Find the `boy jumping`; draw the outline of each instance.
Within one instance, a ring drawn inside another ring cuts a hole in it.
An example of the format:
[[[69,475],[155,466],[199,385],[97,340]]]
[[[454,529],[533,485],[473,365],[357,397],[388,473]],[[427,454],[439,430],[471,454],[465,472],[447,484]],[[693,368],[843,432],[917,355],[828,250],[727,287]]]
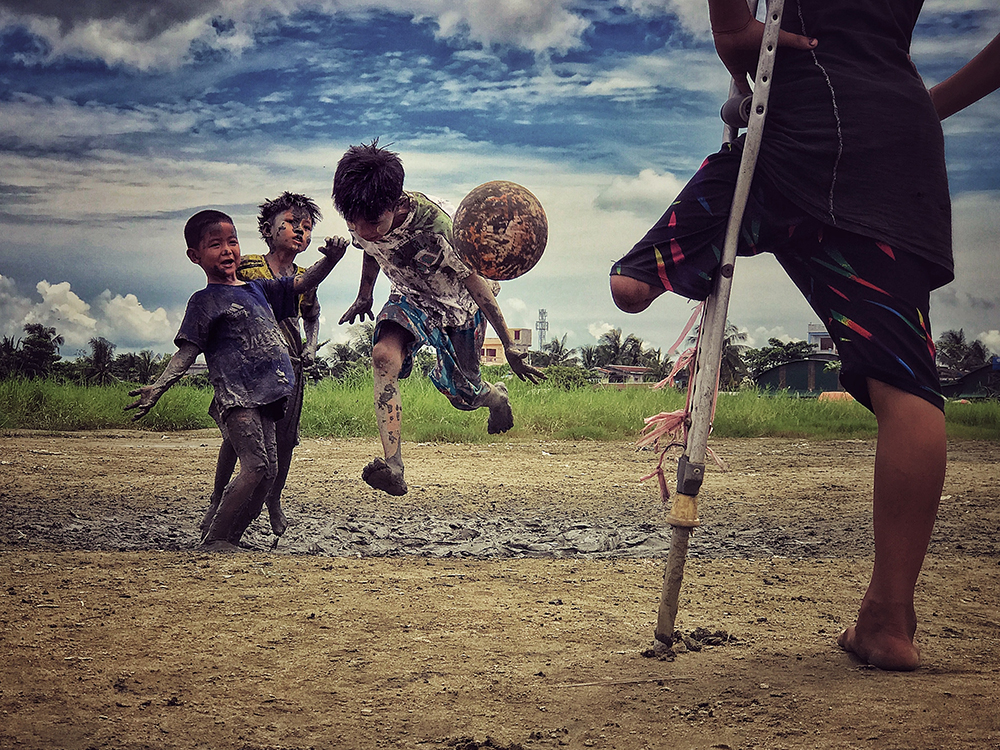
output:
[[[399,155],[378,146],[377,141],[350,148],[338,163],[333,184],[333,203],[346,221],[355,245],[365,251],[358,297],[340,320],[341,324],[372,316],[373,290],[380,268],[392,282],[391,295],[377,317],[373,340],[375,410],[385,459],[377,457],[363,469],[362,478],[372,487],[396,496],[407,493],[400,439],[401,400],[397,381],[411,373],[414,353],[425,344],[435,349],[438,362],[429,377],[458,410],[489,409],[488,433],[504,433],[514,425],[506,385],[484,383],[480,373],[480,352],[488,320],[500,339],[509,365],[516,376],[536,384],[545,374],[524,362],[525,355],[514,350],[502,312],[494,296],[500,288],[467,267],[451,245],[452,219],[440,204],[420,193],[403,191],[404,170]]]
[[[210,411],[240,460],[240,472],[226,487],[201,542],[207,551],[235,551],[246,527],[241,520],[258,516],[277,470],[275,423],[280,420],[295,386],[293,368],[277,322],[295,315],[297,295],[317,286],[343,257],[348,241],[343,238],[331,238],[320,251],[325,255],[302,275],[271,280],[244,282],[235,276],[242,256],[233,220],[221,211],[208,210],[194,214],[183,229],[189,259],[205,271],[208,285],[190,297],[183,322],[175,339],[178,350],[157,382],[129,392],[140,399],[124,408],[137,409],[136,420],[147,414],[166,390],[184,374],[200,352],[204,352],[215,394]]]

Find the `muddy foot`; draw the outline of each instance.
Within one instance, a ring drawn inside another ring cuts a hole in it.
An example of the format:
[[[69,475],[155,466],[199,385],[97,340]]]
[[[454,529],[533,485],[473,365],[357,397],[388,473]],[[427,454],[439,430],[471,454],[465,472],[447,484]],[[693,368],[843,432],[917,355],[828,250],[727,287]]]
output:
[[[288,521],[280,506],[272,507],[269,504],[268,508],[270,524],[273,534],[280,537],[286,530],[288,526]]]
[[[209,506],[204,515],[199,525],[199,529],[201,534],[201,539],[203,542],[210,528],[219,504],[219,498],[213,494]]]
[[[217,539],[218,540],[206,541],[199,545],[198,550],[202,552],[215,553],[221,553],[230,554],[244,551],[240,547],[225,540]]]
[[[408,488],[401,471],[396,471],[381,458],[375,458],[362,470],[362,478],[369,486],[395,496],[400,496],[406,494]]]
[[[513,417],[512,410],[510,406],[508,392],[506,386],[502,383],[498,383],[491,386],[494,391],[500,396],[499,403],[489,407],[488,434],[499,434],[509,431],[513,426]]]

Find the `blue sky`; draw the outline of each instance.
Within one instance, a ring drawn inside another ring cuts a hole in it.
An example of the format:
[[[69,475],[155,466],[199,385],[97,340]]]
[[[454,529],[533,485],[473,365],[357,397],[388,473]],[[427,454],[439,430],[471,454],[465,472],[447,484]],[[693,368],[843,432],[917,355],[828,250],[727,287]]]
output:
[[[717,112],[727,89],[726,73],[711,47],[705,0],[172,0],[131,4],[117,0],[0,0],[0,335],[20,336],[27,321],[53,326],[67,339],[61,353],[72,358],[93,336],[104,336],[125,350],[169,351],[188,296],[205,283],[203,273],[186,259],[181,231],[186,218],[203,207],[219,207],[235,216],[244,253],[266,251],[256,233],[256,206],[285,190],[309,194],[325,212],[315,237],[347,233],[329,198],[333,169],[347,146],[377,137],[402,155],[407,186],[456,203],[479,183],[501,178],[524,184],[541,199],[550,220],[549,246],[530,274],[504,284],[499,299],[510,326],[533,328],[539,309],[547,309],[551,336],[566,336],[569,347],[590,344],[612,326],[665,350],[681,332],[692,306],[681,298],[661,298],[642,316],[617,312],[606,289],[609,266],[645,232],[708,153],[718,148],[722,129]],[[955,224],[956,282],[934,294],[932,312],[935,334],[954,328],[1000,352],[998,237],[1000,233],[1000,92],[944,123]],[[1000,10],[994,0],[928,0],[914,37],[913,58],[929,86],[951,74],[1000,31]],[[770,337],[805,339],[807,323],[818,321],[773,260],[766,256],[739,261],[729,317],[759,347]],[[345,340],[349,332],[336,321],[355,298],[362,256],[353,249],[320,289],[324,339]],[[375,291],[378,305],[389,292],[384,277]],[[319,257],[313,246],[299,258],[305,265]]]

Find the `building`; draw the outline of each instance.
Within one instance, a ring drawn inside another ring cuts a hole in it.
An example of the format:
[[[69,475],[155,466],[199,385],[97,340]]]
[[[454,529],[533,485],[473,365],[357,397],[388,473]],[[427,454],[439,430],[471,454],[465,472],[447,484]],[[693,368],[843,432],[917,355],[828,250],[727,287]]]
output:
[[[802,396],[817,396],[823,392],[844,390],[839,381],[839,368],[833,369],[830,365],[839,361],[839,357],[830,353],[822,354],[816,353],[804,359],[787,362],[765,370],[756,377],[756,385],[764,391],[785,391]]]
[[[836,348],[832,337],[824,326],[820,324],[811,323],[807,325],[807,342],[813,346],[815,352],[825,354],[836,354]]]
[[[653,372],[652,368],[647,367],[610,364],[603,367],[596,368],[595,372],[599,375],[600,383],[620,386],[635,385],[650,385],[645,380],[645,376]]]
[[[503,346],[499,338],[495,337],[486,337],[480,352],[481,363],[485,365],[500,365],[507,364]],[[531,348],[532,340],[532,330],[527,328],[508,329],[508,334],[512,342],[514,350],[520,353],[525,353]]]

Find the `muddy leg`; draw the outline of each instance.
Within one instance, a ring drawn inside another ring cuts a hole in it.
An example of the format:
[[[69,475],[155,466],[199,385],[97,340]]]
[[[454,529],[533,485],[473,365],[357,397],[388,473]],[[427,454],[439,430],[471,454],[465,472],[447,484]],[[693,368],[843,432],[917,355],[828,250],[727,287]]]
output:
[[[217,510],[222,496],[233,474],[237,460],[237,454],[228,440],[224,438],[220,447],[215,473],[214,486],[209,505],[199,526],[202,539],[205,537]]]
[[[374,388],[376,418],[385,458],[376,458],[365,467],[362,473],[362,479],[372,487],[394,495],[404,495],[408,490],[404,477],[404,468],[401,453],[401,401],[398,384],[398,377],[401,370],[405,346],[412,337],[400,326],[385,323],[380,331],[380,337],[373,350]]]
[[[484,406],[489,407],[488,434],[499,434],[509,431],[513,426],[513,416],[505,383],[497,383],[492,385],[484,383],[488,390],[477,401],[477,406]]]
[[[225,418],[230,441],[239,459],[241,469],[228,485],[222,495],[217,509],[203,540],[205,547],[221,541],[236,544],[245,529],[255,516],[245,519],[252,509],[248,507],[257,497],[263,504],[263,495],[257,492],[259,485],[274,476],[275,470],[273,440],[273,422],[261,416],[257,409],[235,408],[228,411]],[[268,450],[268,432],[272,447]],[[239,530],[234,542],[234,532]]]

